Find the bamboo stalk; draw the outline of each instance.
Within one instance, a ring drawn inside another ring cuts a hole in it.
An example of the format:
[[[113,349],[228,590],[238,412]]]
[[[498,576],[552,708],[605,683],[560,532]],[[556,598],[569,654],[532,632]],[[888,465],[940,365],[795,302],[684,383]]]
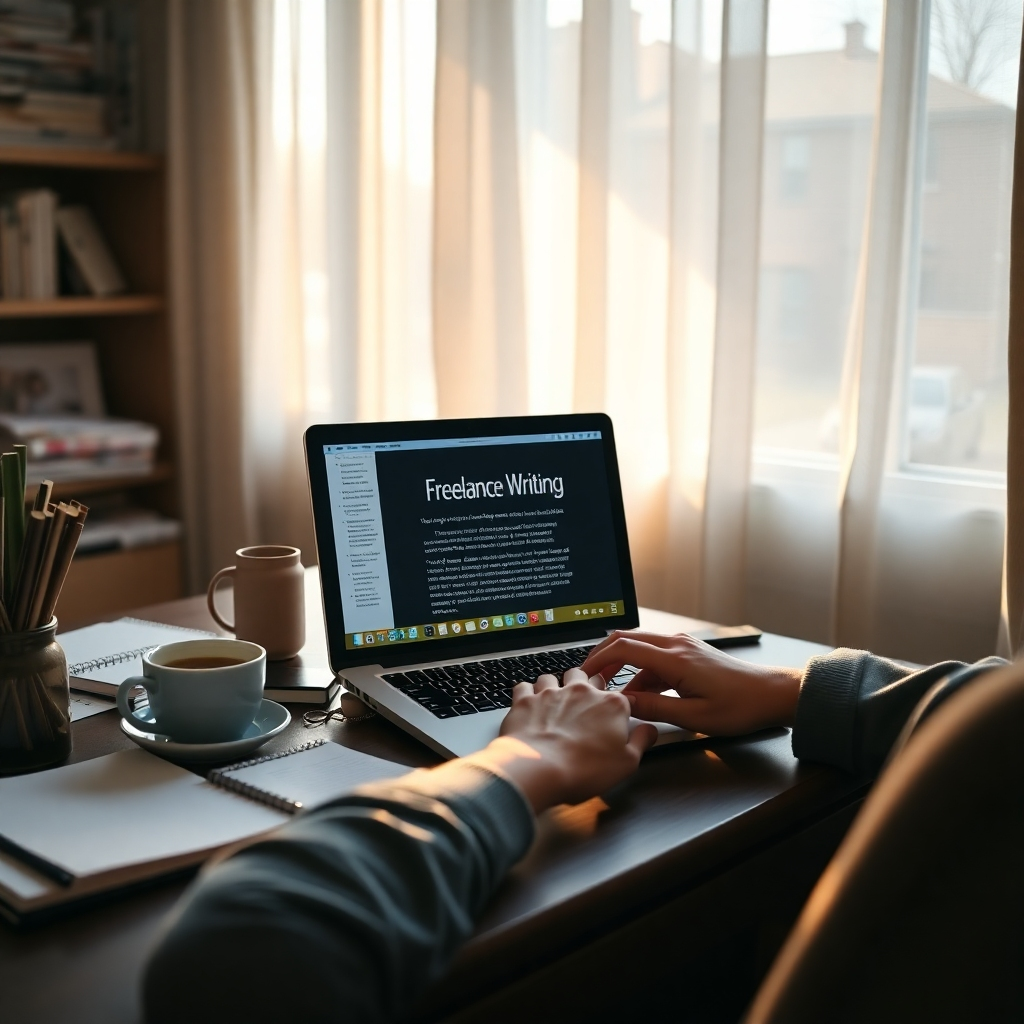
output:
[[[14,591],[15,598],[12,610],[15,629],[25,629],[24,621],[28,611],[39,569],[40,562],[47,536],[48,526],[52,518],[41,511],[33,510],[29,513],[26,531],[26,537]]]
[[[14,444],[12,447],[14,452],[18,457],[19,472],[20,478],[20,492],[22,500],[22,505],[24,505],[24,495],[27,478],[27,446],[23,444]]]
[[[59,551],[66,523],[70,515],[78,516],[78,512],[64,503],[60,503],[50,525],[30,606],[25,628],[32,629],[41,624],[39,620],[46,598],[55,561]]]
[[[10,600],[24,535],[24,490],[21,486],[20,456],[16,453],[11,452],[0,455],[0,476],[5,507],[5,543],[3,572],[5,596]]]

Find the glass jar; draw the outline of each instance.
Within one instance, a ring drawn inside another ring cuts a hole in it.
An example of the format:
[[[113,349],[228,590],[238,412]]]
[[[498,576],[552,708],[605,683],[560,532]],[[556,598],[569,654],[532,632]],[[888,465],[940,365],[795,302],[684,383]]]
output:
[[[64,651],[55,639],[57,620],[55,616],[46,626],[18,633],[0,633],[0,774],[24,772],[56,764],[66,759],[72,750],[68,667]]]

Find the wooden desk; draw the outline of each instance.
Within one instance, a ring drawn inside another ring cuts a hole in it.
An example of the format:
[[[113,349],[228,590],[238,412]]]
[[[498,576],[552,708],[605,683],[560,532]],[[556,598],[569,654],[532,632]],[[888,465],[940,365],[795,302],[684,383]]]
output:
[[[649,997],[694,1007],[722,962],[744,961],[742,985],[730,976],[715,983],[719,989],[732,985],[740,1009],[771,957],[849,822],[864,788],[856,779],[793,759],[788,731],[780,730],[756,736],[652,752],[634,777],[603,798],[549,812],[541,819],[536,845],[512,873],[485,914],[476,935],[419,1007],[420,1019],[517,1020],[543,997],[551,1017],[567,1020],[623,1016],[614,1003],[627,992],[631,1010],[641,1013],[640,976],[650,980]],[[55,923],[22,933],[0,926],[0,1002],[4,1022],[133,1022],[140,1019],[137,981],[163,917],[187,884],[177,880]],[[264,749],[268,752],[316,735],[415,767],[437,763],[435,754],[380,717],[308,730],[301,722],[302,706],[294,705],[291,727]],[[116,711],[74,723],[74,761],[132,746],[119,729]],[[308,642],[301,656],[303,672],[328,672],[317,576],[307,574]],[[768,634],[759,646],[735,651],[747,660],[798,665],[824,647]],[[213,630],[203,597],[136,610],[136,616]],[[644,627],[677,632],[688,620],[647,610],[642,615]],[[718,955],[717,965],[706,966],[708,952]]]

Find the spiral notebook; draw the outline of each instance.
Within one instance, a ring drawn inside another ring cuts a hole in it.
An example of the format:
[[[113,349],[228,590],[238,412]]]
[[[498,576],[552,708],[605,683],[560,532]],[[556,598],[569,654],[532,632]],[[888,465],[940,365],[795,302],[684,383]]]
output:
[[[343,795],[362,784],[399,777],[411,771],[409,767],[375,757],[334,743],[318,740],[282,752],[264,756],[210,772],[207,778],[211,783],[287,813],[295,813],[312,808]]]
[[[206,779],[144,750],[131,749],[37,773],[0,779],[0,915],[14,922],[45,919],[79,902],[197,865],[228,845],[249,841],[287,822],[292,814],[342,796],[364,783],[406,775],[411,768],[322,740],[212,772]]]
[[[157,646],[176,641],[217,637],[215,633],[127,617],[110,622],[101,623],[60,634],[57,639],[66,653],[72,689],[113,697],[121,681],[130,676],[142,674],[142,655]],[[322,704],[334,697],[340,685],[327,663],[326,651],[308,650],[286,662],[268,662],[264,697],[277,701]]]
[[[193,639],[208,639],[218,634],[126,617],[112,622],[101,623],[60,634],[57,639],[66,654],[73,689],[114,697],[120,683],[129,676],[142,674],[142,655],[157,646],[177,641]]]

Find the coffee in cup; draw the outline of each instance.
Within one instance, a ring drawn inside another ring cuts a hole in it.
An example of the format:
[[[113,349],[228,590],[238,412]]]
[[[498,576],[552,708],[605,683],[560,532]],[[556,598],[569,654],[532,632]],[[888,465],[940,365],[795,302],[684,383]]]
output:
[[[195,743],[225,742],[241,738],[262,704],[267,652],[257,643],[227,638],[212,638],[176,642],[159,646],[143,656],[143,675],[128,678],[120,684],[117,694],[117,708],[127,721],[140,729],[165,735],[178,742]],[[137,686],[145,689],[149,699],[148,712],[136,712],[128,704],[129,693]]]

